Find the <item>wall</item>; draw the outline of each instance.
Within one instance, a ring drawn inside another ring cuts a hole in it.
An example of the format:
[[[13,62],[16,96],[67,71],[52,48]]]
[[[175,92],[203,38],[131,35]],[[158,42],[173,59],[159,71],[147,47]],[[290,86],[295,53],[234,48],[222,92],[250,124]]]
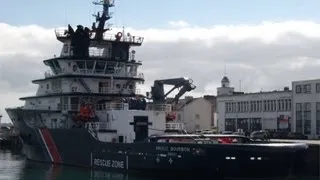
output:
[[[280,115],[291,116],[291,91],[276,91],[272,92],[251,93],[245,94],[239,94],[227,96],[217,96],[218,130],[221,131],[225,131],[225,119],[235,119],[237,125],[238,119],[251,119],[255,118],[257,119],[261,118],[261,123],[262,129],[277,129],[277,119]],[[279,108],[279,102],[281,102],[280,107],[283,103],[285,108]],[[265,109],[265,103],[267,103],[267,109]],[[231,108],[227,105],[233,106]],[[241,109],[239,106],[239,102],[240,103]],[[230,109],[225,109],[229,107]]]
[[[320,136],[320,132],[317,133],[317,125],[319,130],[320,126],[320,119],[318,119],[318,123],[317,124],[316,110],[316,106],[317,102],[320,103],[320,91],[318,87],[318,93],[317,91],[316,84],[320,84],[320,79],[315,79],[317,80],[297,81],[292,82],[293,92],[293,110],[292,108],[293,122],[292,131],[301,133],[300,132],[306,135],[310,138],[315,138],[318,136]],[[310,104],[310,108],[305,106],[307,105],[305,104]],[[301,129],[297,128],[297,126],[299,126],[303,128]],[[301,113],[299,113],[299,108],[301,108]],[[300,123],[302,124],[299,124],[299,120],[301,120]],[[308,112],[308,110],[310,112],[310,116]],[[306,125],[309,123],[310,121],[310,125]],[[299,103],[299,107],[297,107],[298,105]]]
[[[212,120],[212,116],[214,116],[213,112],[212,111],[212,104],[207,100],[203,98],[198,98],[193,100],[189,103],[184,106],[184,107],[179,113],[181,117],[181,121],[185,124],[185,127],[188,132],[191,132],[197,130],[204,130],[209,129],[211,128]]]

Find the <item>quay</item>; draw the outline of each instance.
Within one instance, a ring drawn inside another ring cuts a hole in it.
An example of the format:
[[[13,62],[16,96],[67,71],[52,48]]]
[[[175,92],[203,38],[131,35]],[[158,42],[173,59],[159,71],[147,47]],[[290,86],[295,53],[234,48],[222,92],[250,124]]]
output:
[[[319,176],[320,174],[320,140],[297,140],[289,139],[291,140],[285,139],[272,139],[269,141],[273,142],[286,143],[293,143],[291,142],[300,143],[305,143],[309,145],[309,149],[307,155],[307,160],[306,158],[307,163],[306,168],[308,176],[309,175]]]

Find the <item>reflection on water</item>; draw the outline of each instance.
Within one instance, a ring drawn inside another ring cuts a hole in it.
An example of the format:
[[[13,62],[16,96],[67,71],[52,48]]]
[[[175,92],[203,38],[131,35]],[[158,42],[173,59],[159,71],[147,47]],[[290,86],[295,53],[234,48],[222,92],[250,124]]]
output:
[[[53,166],[48,164],[38,163],[27,161],[21,155],[15,154],[7,150],[0,150],[0,180],[74,180],[137,180],[155,180],[166,179],[164,180],[172,179],[176,180],[181,178],[177,177],[167,176],[163,176],[159,177],[158,175],[155,177],[151,175],[131,174],[114,173],[98,171],[91,171],[87,169],[73,167],[63,166]],[[305,177],[303,178],[293,178],[296,180],[318,180],[320,177]],[[202,177],[199,174],[198,178],[191,178],[195,180],[206,179],[211,179],[208,177]],[[287,178],[282,178],[278,180],[284,180]],[[182,178],[185,180],[186,178]]]
[[[15,180],[20,178],[22,166],[23,168],[25,164],[25,162],[24,158],[19,155],[16,155],[7,150],[0,150],[0,180]]]

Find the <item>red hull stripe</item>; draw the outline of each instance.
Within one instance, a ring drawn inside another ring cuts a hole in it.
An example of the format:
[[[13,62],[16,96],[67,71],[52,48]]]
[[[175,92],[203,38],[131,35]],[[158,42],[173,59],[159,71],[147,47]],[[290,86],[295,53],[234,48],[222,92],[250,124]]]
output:
[[[55,144],[49,131],[46,127],[45,129],[40,129],[42,136],[44,140],[44,142],[48,150],[49,155],[52,157],[52,161],[55,163],[62,163],[62,159]]]

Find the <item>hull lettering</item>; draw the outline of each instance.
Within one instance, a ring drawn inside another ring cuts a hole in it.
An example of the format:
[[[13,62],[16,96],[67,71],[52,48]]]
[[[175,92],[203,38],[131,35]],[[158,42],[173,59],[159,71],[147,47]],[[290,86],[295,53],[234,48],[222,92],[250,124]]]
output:
[[[191,152],[190,148],[188,147],[174,147],[160,146],[156,146],[156,150],[161,151],[165,151],[180,152]]]
[[[117,160],[110,160],[100,159],[94,158],[93,163],[94,166],[105,167],[109,168],[124,169],[125,167],[125,162],[120,160],[121,161]]]

